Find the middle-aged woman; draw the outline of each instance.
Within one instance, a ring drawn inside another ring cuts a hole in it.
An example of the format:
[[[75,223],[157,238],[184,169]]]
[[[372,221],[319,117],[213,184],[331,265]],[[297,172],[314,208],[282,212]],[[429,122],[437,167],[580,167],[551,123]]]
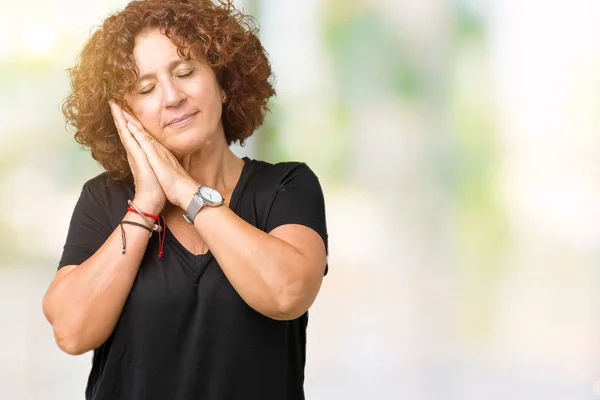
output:
[[[246,16],[224,1],[216,4],[208,0],[132,1],[125,9],[107,18],[88,40],[71,74],[72,92],[62,107],[78,142],[90,148],[92,155],[106,171],[86,182],[73,212],[58,271],[44,298],[43,311],[52,325],[58,346],[70,355],[95,350],[85,399],[103,400],[252,399],[303,399],[307,311],[317,296],[327,267],[327,237],[323,195],[316,175],[302,162],[273,163],[238,157],[228,147],[234,141],[243,142],[262,123],[268,99],[275,93],[269,82],[271,71],[265,52]]]

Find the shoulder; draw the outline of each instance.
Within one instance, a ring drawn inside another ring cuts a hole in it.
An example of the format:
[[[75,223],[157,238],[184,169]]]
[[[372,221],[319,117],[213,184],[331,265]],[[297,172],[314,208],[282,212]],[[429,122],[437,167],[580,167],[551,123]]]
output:
[[[131,189],[133,189],[130,184],[123,181],[116,181],[110,180],[108,173],[105,171],[91,178],[84,183],[83,189],[91,192],[97,194],[101,194],[103,193],[108,194],[122,192],[126,192]]]
[[[252,177],[257,183],[270,186],[275,188],[279,191],[281,189],[280,185],[284,186],[291,182],[300,181],[319,185],[319,181],[317,176],[307,163],[299,161],[287,161],[274,163],[258,160],[249,160],[252,164]]]
[[[127,199],[132,197],[134,193],[134,188],[129,184],[123,181],[111,181],[107,172],[103,172],[87,180],[83,185],[81,194],[81,198],[90,203],[102,209],[110,215],[113,211],[126,209]]]

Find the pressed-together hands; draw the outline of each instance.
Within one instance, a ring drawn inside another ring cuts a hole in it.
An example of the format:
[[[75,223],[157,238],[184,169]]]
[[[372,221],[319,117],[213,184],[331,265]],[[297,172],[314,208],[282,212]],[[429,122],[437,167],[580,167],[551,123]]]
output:
[[[116,104],[113,102],[109,102],[112,114],[121,140],[126,150],[129,164],[134,178],[135,188],[135,196],[134,203],[145,211],[158,214],[164,208],[166,200],[183,208],[187,206],[183,204],[194,193],[188,193],[190,187],[197,187],[197,185],[172,153],[143,129],[142,124]]]

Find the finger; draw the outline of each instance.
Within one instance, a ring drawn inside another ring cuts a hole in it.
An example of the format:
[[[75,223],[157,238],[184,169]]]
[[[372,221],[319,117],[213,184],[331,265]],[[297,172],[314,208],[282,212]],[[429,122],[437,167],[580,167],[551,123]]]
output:
[[[137,126],[132,120],[127,123],[127,128],[131,133],[138,143],[147,155],[149,151],[151,152],[156,150],[154,146],[154,138],[146,131]]]
[[[131,147],[135,148],[134,138],[133,137],[127,128],[127,122],[123,114],[123,110],[115,103],[111,101],[109,101],[111,112],[121,141],[128,151]]]
[[[127,148],[126,141],[126,139],[124,138],[122,133],[123,129],[123,125],[119,117],[120,112],[118,107],[114,102],[110,101],[109,100],[109,105],[112,117],[120,140],[126,149]]]
[[[135,135],[133,135],[133,129],[137,128],[135,131],[136,133],[141,132],[144,139],[148,141],[152,141],[157,148],[158,146],[162,147],[158,141],[154,141],[154,137],[148,132],[144,128],[140,121],[138,120],[130,114],[123,110],[123,114],[128,124],[128,128],[136,140],[140,139]],[[130,128],[129,126],[129,122],[133,123],[134,127]]]
[[[113,117],[114,122],[122,142],[125,145],[132,140],[131,134],[127,135],[127,121],[123,115],[123,110],[115,103],[109,100],[110,110]]]
[[[128,122],[132,122],[138,130],[135,132],[141,132],[144,139],[152,142],[155,147],[159,149],[164,149],[164,146],[157,140],[148,132],[144,128],[140,121],[130,114],[123,110],[123,114]],[[132,129],[128,128],[133,134]],[[137,140],[139,138],[134,135]]]
[[[141,123],[133,116],[126,111],[124,110],[122,110],[124,116],[127,122],[131,121],[132,122],[135,124],[138,129],[143,130],[145,130],[144,129]]]
[[[127,159],[128,163],[132,169],[133,171],[134,164],[135,162],[133,158],[130,153],[127,152],[126,155],[127,155]]]

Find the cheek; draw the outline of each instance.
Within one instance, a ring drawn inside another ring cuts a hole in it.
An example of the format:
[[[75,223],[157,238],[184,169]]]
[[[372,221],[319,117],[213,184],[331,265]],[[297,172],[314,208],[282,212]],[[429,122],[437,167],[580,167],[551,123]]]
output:
[[[133,109],[134,115],[137,120],[140,121],[144,128],[150,133],[154,135],[160,132],[160,109],[155,109],[157,110],[146,108],[138,107]]]
[[[160,126],[160,107],[156,107],[150,99],[141,100],[125,96],[125,100],[133,116],[141,123],[145,130],[152,134],[158,133],[158,129]]]
[[[188,91],[188,95],[193,98],[202,105],[204,109],[209,109],[213,108],[215,104],[221,103],[220,99],[221,99],[220,89],[216,80],[210,78],[205,76],[201,76],[194,80],[191,84]]]

